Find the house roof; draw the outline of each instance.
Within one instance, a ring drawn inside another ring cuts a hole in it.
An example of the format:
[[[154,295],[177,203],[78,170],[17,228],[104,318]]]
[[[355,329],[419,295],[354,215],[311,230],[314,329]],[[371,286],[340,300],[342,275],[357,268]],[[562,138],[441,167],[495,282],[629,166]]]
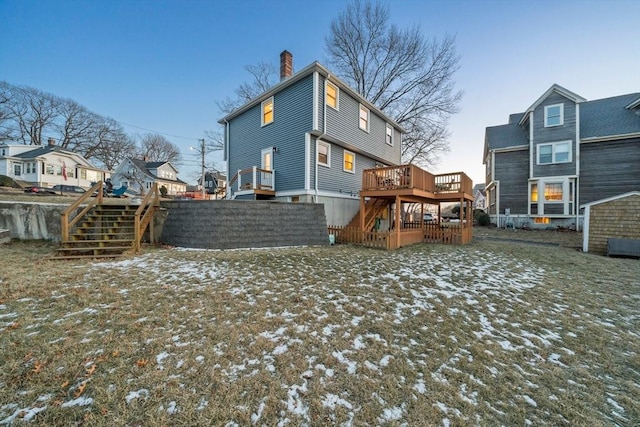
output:
[[[577,103],[581,103],[586,101],[586,99],[572,92],[557,84],[553,84],[550,88],[535,101],[525,112],[521,118],[519,123],[523,124],[529,114],[537,108],[551,93],[555,92]]]
[[[485,184],[483,183],[479,183],[475,185],[472,190],[472,194],[474,194],[474,195],[479,191],[484,194]]]
[[[81,155],[72,151],[68,150],[56,145],[39,145],[41,146],[36,146],[31,150],[10,156],[12,157],[24,160],[37,158],[48,154],[55,153],[63,155],[77,159],[82,165],[84,167],[99,171],[104,171],[104,170],[94,166],[86,159]]]
[[[580,101],[580,140],[612,136],[640,133],[640,117],[634,109],[638,107],[635,103],[640,100],[640,93],[632,93],[618,96],[590,101]],[[486,128],[485,139],[485,158],[488,150],[501,149],[525,145],[529,145],[527,132],[521,124],[528,113],[519,113],[509,115],[509,124],[489,127]],[[551,92],[547,91],[546,96]],[[519,116],[519,121],[515,121]]]
[[[614,196],[598,200],[588,203],[581,205],[580,208],[584,208],[604,203],[624,198],[631,196],[640,196],[640,191],[632,191],[630,192],[629,192]]]
[[[141,159],[137,159],[129,158],[129,160],[139,169],[149,177],[155,180],[161,181],[172,182],[176,182],[185,184],[187,183],[176,177],[176,179],[170,179],[162,177],[157,176],[151,173],[149,169],[156,169],[162,165],[169,164],[177,173],[177,169],[171,165],[171,163],[167,161],[151,162],[147,162]]]
[[[406,131],[397,123],[374,105],[368,101],[344,82],[329,71],[326,67],[316,61],[289,77],[279,82],[268,90],[235,110],[218,121],[219,124],[223,124],[252,108],[275,94],[292,85],[307,76],[317,72],[329,79],[332,83],[337,85],[339,88],[358,100],[371,111],[380,116],[385,120],[403,133]]]
[[[581,105],[580,110],[580,125],[581,139],[607,136],[614,135],[622,135],[631,133],[640,132],[640,117],[632,109],[626,108],[632,103],[640,97],[640,93],[633,93],[587,102]]]

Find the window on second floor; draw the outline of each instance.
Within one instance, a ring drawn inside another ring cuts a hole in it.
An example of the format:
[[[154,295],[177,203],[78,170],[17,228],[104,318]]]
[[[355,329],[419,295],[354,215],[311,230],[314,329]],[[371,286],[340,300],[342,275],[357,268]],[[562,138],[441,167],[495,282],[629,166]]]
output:
[[[387,144],[391,146],[393,146],[393,127],[389,124],[387,122],[386,127],[386,134],[385,139]]]
[[[334,109],[338,110],[338,98],[339,90],[337,86],[327,81],[326,86],[326,104]]]
[[[566,163],[571,162],[571,141],[563,141],[554,143],[542,144],[538,145],[538,164],[541,165],[545,164]]]
[[[355,173],[355,154],[349,151],[345,150],[344,149],[343,170],[346,172]]]
[[[330,144],[323,142],[318,142],[317,163],[324,166],[330,167],[330,158],[331,148]]]
[[[550,127],[563,125],[564,120],[563,119],[563,104],[557,104],[544,107],[544,127]]]
[[[274,120],[274,100],[272,96],[270,98],[262,102],[261,107],[261,125],[264,126],[273,122]]]
[[[359,125],[360,129],[365,130],[363,131],[369,132],[369,125],[370,113],[369,109],[362,105],[360,105],[359,110]]]

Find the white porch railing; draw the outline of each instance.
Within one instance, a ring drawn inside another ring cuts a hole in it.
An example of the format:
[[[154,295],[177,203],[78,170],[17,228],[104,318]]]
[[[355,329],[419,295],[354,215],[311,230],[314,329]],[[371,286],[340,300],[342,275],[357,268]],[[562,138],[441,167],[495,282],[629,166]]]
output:
[[[240,170],[237,173],[229,182],[227,198],[233,199],[236,193],[243,192],[251,193],[257,190],[275,192],[275,171],[262,169],[255,166],[254,167]]]

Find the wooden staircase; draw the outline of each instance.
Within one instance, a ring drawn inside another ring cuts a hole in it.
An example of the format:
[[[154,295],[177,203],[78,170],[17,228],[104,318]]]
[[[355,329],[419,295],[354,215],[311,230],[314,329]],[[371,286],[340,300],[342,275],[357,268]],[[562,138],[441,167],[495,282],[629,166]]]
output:
[[[153,238],[153,214],[159,205],[159,195],[156,186],[147,195],[141,205],[131,205],[127,203],[113,203],[105,204],[102,196],[102,188],[93,188],[81,197],[62,214],[62,223],[61,244],[52,259],[112,258],[117,258],[129,253],[138,253],[140,249],[140,242],[147,228],[150,227],[150,234]],[[98,191],[98,196],[94,198],[89,198],[94,191]],[[82,210],[80,204],[84,201],[88,203]],[[98,183],[95,187],[101,187],[103,183]],[[75,216],[72,214],[81,209]]]
[[[375,225],[375,219],[380,216],[387,208],[389,204],[389,200],[378,198],[373,198],[366,201],[364,208],[364,227],[362,231],[372,231]],[[351,231],[360,231],[360,218],[363,213],[359,211],[345,228],[343,233],[341,233],[347,241],[351,241],[350,235],[352,234]],[[342,241],[339,235],[338,242]]]

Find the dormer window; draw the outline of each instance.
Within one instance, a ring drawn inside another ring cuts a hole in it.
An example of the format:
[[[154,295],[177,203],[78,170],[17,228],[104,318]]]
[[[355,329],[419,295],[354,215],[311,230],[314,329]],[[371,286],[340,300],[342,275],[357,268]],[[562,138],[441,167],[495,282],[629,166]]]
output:
[[[547,127],[561,126],[564,122],[563,111],[563,104],[553,104],[555,105],[544,106],[544,126]]]

